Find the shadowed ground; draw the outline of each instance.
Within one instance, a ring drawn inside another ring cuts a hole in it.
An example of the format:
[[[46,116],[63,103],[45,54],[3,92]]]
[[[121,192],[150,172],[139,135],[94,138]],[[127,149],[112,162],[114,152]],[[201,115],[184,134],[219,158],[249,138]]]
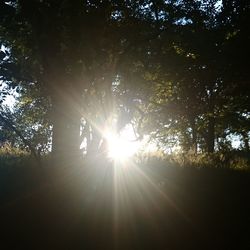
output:
[[[102,162],[95,162],[84,167],[70,167],[53,173],[44,171],[43,176],[36,177],[41,183],[9,199],[4,199],[0,208],[1,216],[1,232],[2,244],[6,243],[5,249],[20,249],[24,247],[34,249],[250,249],[250,204],[249,200],[250,184],[250,175],[232,171],[205,169],[201,170],[166,167],[138,167],[132,164],[128,166],[115,166]]]

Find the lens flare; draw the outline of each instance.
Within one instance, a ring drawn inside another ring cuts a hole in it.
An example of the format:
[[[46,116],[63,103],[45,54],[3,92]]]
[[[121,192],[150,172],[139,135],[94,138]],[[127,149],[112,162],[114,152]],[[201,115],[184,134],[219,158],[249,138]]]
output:
[[[114,133],[108,132],[107,132],[105,136],[108,146],[108,157],[112,159],[117,160],[123,161],[131,157],[135,154],[138,149],[137,145],[134,143],[130,141],[125,139],[124,136],[119,135]]]

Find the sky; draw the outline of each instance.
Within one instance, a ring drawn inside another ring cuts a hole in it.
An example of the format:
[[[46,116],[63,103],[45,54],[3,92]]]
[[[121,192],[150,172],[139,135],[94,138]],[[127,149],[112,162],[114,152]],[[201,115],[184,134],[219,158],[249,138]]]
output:
[[[11,91],[11,94],[6,96],[4,99],[3,103],[1,104],[4,105],[5,105],[11,108],[13,108],[14,105],[16,100],[15,99],[15,95],[16,95],[15,91]],[[4,89],[5,85],[4,82],[3,84],[1,80],[0,83],[0,92]]]

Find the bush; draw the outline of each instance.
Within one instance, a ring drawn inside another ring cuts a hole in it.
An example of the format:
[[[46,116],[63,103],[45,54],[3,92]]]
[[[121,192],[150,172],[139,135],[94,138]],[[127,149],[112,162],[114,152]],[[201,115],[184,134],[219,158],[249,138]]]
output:
[[[0,166],[2,167],[11,166],[23,165],[24,161],[26,161],[31,158],[31,156],[29,152],[23,149],[15,147],[13,147],[8,143],[4,143],[0,148]]]

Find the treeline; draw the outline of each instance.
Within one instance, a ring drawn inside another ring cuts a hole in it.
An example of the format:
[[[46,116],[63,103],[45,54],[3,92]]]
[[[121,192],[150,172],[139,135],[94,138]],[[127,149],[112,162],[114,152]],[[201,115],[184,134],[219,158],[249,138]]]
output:
[[[158,1],[36,1],[13,1],[0,1],[0,79],[4,84],[1,89],[1,101],[13,89],[19,92],[14,109],[10,110],[6,107],[2,107],[0,116],[1,142],[8,141],[14,145],[33,148],[36,154],[44,153],[51,149],[55,158],[64,156],[66,160],[78,156],[80,152],[97,153],[103,138],[103,132],[106,127],[114,127],[118,132],[128,124],[132,125],[139,140],[148,134],[161,148],[169,150],[178,147],[181,151],[210,152],[217,150],[231,150],[232,136],[239,136],[243,150],[249,152],[250,109],[248,68],[250,36],[248,25],[250,17],[250,3],[244,0]]]

